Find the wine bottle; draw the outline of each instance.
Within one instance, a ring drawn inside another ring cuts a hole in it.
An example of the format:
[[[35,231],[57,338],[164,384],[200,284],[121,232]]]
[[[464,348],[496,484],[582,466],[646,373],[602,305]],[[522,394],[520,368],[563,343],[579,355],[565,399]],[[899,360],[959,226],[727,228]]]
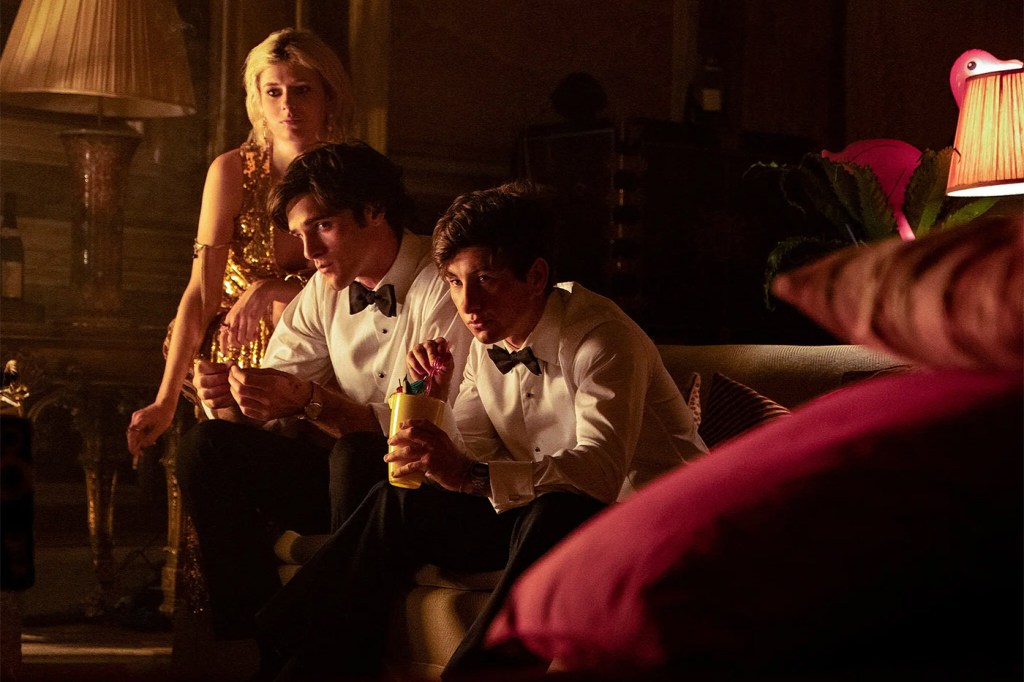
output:
[[[0,225],[0,275],[2,275],[2,285],[0,293],[5,301],[23,300],[24,282],[24,249],[21,236],[17,226],[16,203],[16,195],[10,191],[3,194],[3,216]]]

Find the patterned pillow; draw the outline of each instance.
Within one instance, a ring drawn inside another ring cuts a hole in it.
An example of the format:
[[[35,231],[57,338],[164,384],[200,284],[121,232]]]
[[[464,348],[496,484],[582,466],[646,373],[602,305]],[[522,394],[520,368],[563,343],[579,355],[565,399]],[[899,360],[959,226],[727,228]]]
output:
[[[867,246],[849,248],[776,278],[772,288],[779,298],[788,301],[837,337],[887,352],[928,367],[992,370],[1024,368],[1024,216],[1000,216],[941,231],[908,243],[894,239]]]
[[[703,419],[699,425],[699,434],[709,449],[758,425],[780,416],[789,415],[790,411],[785,407],[760,394],[755,390],[715,371],[712,378],[706,407],[703,411]]]
[[[701,375],[696,372],[692,372],[689,387],[683,394],[692,413],[694,425],[695,428],[699,428],[702,418],[702,408],[700,400],[701,382]]]

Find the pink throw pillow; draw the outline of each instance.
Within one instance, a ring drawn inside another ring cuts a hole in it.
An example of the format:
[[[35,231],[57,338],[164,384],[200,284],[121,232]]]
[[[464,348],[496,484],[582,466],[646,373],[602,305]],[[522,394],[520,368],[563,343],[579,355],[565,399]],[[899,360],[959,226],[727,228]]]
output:
[[[659,667],[677,674],[754,674],[817,674],[853,665],[884,670],[922,660],[944,667],[954,657],[970,657],[968,668],[1019,663],[1021,552],[1022,375],[1018,372],[984,373],[945,371],[890,376],[840,389],[727,443],[714,453],[666,475],[623,504],[612,507],[577,530],[520,578],[488,634],[490,646],[523,646],[542,658],[559,660],[564,669],[597,671],[606,675]]]
[[[909,243],[893,239],[866,246],[850,247],[776,278],[772,288],[778,297],[792,304],[838,338],[879,349],[927,367],[993,370],[1024,368],[1024,216],[1005,216],[977,220],[970,224],[937,232]]]

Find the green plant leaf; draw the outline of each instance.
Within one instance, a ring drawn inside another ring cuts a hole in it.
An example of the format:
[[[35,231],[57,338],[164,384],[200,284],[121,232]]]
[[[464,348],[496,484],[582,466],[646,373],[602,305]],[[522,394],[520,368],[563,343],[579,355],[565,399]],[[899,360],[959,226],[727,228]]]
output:
[[[851,164],[840,163],[816,155],[816,160],[829,181],[835,196],[846,211],[858,224],[862,224],[861,208],[857,183],[851,172]]]
[[[806,209],[797,199],[792,196],[794,190],[789,186],[800,183],[794,183],[789,179],[793,174],[799,172],[799,168],[786,164],[781,164],[773,162],[755,162],[744,172],[744,177],[766,174],[770,176],[776,175],[780,194],[786,204],[802,213],[806,213]]]
[[[951,211],[949,215],[944,219],[940,225],[942,229],[956,227],[972,221],[982,215],[994,206],[1001,198],[996,196],[994,197],[982,197],[970,200],[965,204]]]
[[[946,188],[949,170],[949,165],[953,152],[951,146],[938,151],[926,150],[922,153],[920,161],[911,178],[906,190],[903,209],[909,224],[917,237],[922,237],[930,231],[942,213],[946,199]]]
[[[868,167],[854,164],[846,164],[855,181],[859,199],[862,224],[865,235],[867,241],[873,241],[889,237],[898,232],[895,216],[891,206],[878,178],[874,171]]]
[[[815,210],[835,226],[838,238],[854,243],[863,239],[856,185],[843,166],[815,154],[807,154],[801,162],[801,188],[804,194]]]

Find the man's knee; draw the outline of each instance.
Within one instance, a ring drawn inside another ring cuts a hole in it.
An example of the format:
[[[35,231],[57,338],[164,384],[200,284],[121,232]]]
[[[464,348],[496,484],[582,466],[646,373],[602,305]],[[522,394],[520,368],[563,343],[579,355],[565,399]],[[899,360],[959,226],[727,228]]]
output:
[[[554,492],[541,495],[533,501],[518,522],[520,536],[537,534],[554,542],[574,529],[608,506],[588,496],[571,493]]]
[[[386,478],[386,466],[382,458],[387,449],[386,439],[380,432],[357,432],[344,435],[339,439],[331,451],[329,469],[332,512],[332,529],[337,529],[355,510],[363,501],[375,484]]]
[[[238,443],[238,430],[248,427],[217,419],[198,423],[182,437],[175,460],[175,469],[179,485],[184,489],[191,488],[193,484],[210,477],[212,471],[220,465],[226,452],[230,452]]]
[[[538,496],[532,503],[534,513],[546,516],[550,515],[565,516],[571,518],[586,518],[608,506],[589,496],[565,492],[554,492]]]
[[[342,457],[366,455],[375,453],[379,453],[382,458],[387,449],[387,438],[379,432],[360,431],[343,434],[334,445],[331,455],[332,459]]]
[[[363,487],[362,491],[364,495],[371,486],[386,475],[386,466],[382,459],[388,447],[386,438],[380,432],[354,432],[341,436],[332,449],[330,455],[330,467],[332,480],[354,479]]]

